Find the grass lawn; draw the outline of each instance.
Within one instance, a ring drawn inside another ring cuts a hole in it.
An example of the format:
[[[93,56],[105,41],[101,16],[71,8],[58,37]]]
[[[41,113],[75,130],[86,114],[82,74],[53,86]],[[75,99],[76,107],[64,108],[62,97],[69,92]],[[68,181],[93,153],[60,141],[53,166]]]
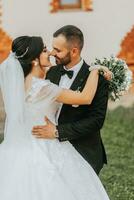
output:
[[[109,195],[111,199],[112,200],[134,200],[134,107],[125,109],[125,108],[120,107],[116,109],[116,110],[108,112],[105,124],[102,133],[103,140],[105,145],[108,156],[108,165],[103,168],[101,175],[101,179],[104,184]]]
[[[120,107],[116,109],[116,110],[108,112],[104,127],[102,131],[102,135],[105,146],[107,151],[108,157],[108,165],[103,168],[101,175],[101,179],[104,184],[109,195],[111,200],[134,200],[134,107],[125,109],[125,108]],[[1,136],[0,140],[2,140]]]

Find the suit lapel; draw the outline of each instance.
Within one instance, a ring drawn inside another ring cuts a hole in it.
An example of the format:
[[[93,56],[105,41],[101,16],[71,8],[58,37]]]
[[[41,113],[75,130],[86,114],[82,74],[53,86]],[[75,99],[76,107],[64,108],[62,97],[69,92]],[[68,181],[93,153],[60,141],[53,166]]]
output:
[[[55,84],[59,85],[60,80],[61,78],[61,74],[59,72],[62,67],[62,65],[60,65],[57,67],[57,71],[53,71],[55,72],[49,77],[49,75],[47,76],[47,80],[48,79]]]
[[[60,73],[56,73],[55,77],[53,79],[53,83],[57,84],[58,86],[61,78],[61,77]]]
[[[81,89],[82,83],[85,82],[85,81],[87,78],[89,74],[89,66],[84,62],[80,70],[77,75],[70,88],[71,89],[73,90],[77,90]]]

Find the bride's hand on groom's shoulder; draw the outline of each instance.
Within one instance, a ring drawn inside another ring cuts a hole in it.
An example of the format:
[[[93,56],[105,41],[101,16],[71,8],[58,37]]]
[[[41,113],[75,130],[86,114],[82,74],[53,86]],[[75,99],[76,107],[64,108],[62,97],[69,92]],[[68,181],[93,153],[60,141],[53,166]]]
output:
[[[106,80],[111,81],[113,77],[113,73],[110,71],[108,67],[101,65],[94,65],[90,67],[89,70],[90,71],[92,71],[98,69],[99,73],[103,75]]]
[[[108,68],[109,67],[103,66],[101,66],[101,70],[102,70],[104,74],[103,74],[105,79],[109,81],[112,80],[113,74]]]
[[[44,120],[46,124],[47,125],[38,126],[38,125],[33,127],[32,131],[32,135],[36,137],[36,138],[45,139],[55,139],[56,137],[55,133],[56,131],[56,126],[46,117],[45,116],[45,120]]]

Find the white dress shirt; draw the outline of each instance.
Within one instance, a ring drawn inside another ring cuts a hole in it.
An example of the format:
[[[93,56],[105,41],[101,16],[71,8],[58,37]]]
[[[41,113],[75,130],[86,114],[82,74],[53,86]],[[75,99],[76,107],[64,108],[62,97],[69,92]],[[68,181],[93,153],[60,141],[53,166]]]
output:
[[[67,74],[66,74],[62,76],[60,81],[59,84],[60,87],[65,89],[69,89],[71,86],[76,77],[82,66],[84,61],[83,60],[82,58],[79,63],[78,63],[74,66],[72,68],[68,69],[64,66],[64,69],[68,71],[73,71],[74,73],[73,72],[73,77],[70,79]],[[63,105],[62,102],[57,112],[56,117],[56,121],[58,125],[58,119]]]

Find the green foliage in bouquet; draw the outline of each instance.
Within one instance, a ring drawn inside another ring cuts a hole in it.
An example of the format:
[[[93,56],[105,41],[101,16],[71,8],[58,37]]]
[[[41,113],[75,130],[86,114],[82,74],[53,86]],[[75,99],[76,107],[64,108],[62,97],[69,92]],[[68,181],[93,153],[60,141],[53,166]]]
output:
[[[114,101],[118,99],[119,99],[119,97],[123,95],[125,91],[127,91],[129,88],[132,81],[132,73],[129,69],[125,61],[117,58],[113,56],[109,57],[111,58],[106,58],[100,59],[96,58],[94,64],[93,62],[93,66],[99,65],[108,67],[109,70],[113,73],[112,80],[109,81],[109,98]],[[102,74],[104,73],[100,68],[100,74]]]

